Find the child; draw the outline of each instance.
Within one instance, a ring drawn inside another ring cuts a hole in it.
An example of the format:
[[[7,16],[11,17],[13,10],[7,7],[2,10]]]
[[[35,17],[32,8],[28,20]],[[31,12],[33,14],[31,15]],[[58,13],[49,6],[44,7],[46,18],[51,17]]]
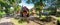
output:
[[[32,12],[30,16],[31,17],[38,17],[40,16],[36,15],[36,12],[34,8],[33,7]]]
[[[28,14],[29,10],[29,9],[25,7],[23,7],[23,9],[21,13],[21,17],[29,17],[29,12]]]

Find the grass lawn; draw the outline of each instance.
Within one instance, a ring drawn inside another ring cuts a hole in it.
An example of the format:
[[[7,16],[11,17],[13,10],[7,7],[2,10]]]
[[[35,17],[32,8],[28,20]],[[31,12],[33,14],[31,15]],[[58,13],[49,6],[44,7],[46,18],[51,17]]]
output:
[[[20,19],[17,19],[11,18],[11,22],[15,24],[13,25],[26,25],[28,23],[26,22],[22,23],[18,23],[18,20]]]

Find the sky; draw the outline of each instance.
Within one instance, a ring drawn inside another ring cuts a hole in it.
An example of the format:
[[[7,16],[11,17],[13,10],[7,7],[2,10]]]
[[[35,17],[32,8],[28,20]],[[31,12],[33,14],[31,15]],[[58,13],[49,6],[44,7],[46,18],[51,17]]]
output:
[[[33,3],[27,4],[26,1],[28,0],[22,0],[22,2],[18,5],[23,6],[21,5],[28,7],[26,8],[30,9],[34,7],[34,4]],[[44,3],[48,6],[51,6],[52,2],[51,4],[51,0],[49,0]]]
[[[23,6],[21,5],[28,7],[26,8],[30,9],[34,7],[34,4],[32,3],[28,4],[27,5],[26,0],[22,0],[22,2],[18,5]]]

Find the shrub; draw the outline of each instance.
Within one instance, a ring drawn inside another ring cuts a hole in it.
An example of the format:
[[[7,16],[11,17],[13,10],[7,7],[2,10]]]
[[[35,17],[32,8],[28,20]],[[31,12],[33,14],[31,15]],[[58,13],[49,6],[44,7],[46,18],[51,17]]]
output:
[[[23,23],[28,21],[25,19],[21,19],[17,22],[19,23]]]
[[[0,17],[1,19],[3,15],[4,16],[6,14],[3,10],[3,12],[0,11]]]
[[[58,17],[57,21],[57,25],[60,25],[60,17]]]

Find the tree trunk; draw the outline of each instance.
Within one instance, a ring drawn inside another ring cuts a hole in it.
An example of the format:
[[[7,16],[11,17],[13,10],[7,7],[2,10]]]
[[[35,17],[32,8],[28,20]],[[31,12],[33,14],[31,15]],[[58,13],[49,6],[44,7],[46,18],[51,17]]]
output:
[[[42,13],[42,11],[41,13],[42,9],[40,9],[39,14],[39,19],[41,17]]]

